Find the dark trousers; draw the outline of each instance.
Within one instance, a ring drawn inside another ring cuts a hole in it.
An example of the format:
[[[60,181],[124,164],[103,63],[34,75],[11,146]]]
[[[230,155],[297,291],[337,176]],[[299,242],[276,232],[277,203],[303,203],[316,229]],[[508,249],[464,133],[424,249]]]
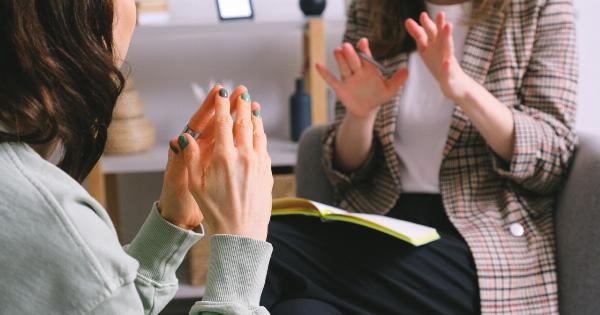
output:
[[[298,216],[275,217],[270,224],[268,241],[273,244],[274,250],[261,303],[275,315],[282,314],[290,315],[301,314],[319,315],[328,314],[478,314],[480,305],[476,271],[472,255],[466,243],[448,219],[439,195],[417,194],[403,194],[394,209],[390,211],[389,216],[435,227],[441,236],[441,240],[419,247],[415,247],[393,237],[353,224],[337,222],[323,222],[317,218]]]

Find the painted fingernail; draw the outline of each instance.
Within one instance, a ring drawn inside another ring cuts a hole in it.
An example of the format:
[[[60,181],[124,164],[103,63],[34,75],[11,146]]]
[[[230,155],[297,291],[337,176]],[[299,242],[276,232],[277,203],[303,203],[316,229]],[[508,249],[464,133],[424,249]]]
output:
[[[259,109],[257,109],[252,112],[252,113],[256,118],[260,118],[261,116],[261,110]]]
[[[176,154],[180,153],[179,152],[179,149],[178,151],[177,147],[170,143],[169,145],[171,150]]]
[[[185,150],[185,149],[188,145],[189,144],[187,139],[184,135],[180,135],[178,139],[179,147],[180,145],[181,150]]]
[[[241,96],[242,100],[249,102],[251,101],[251,98],[248,92],[244,92]]]
[[[224,88],[223,88],[219,90],[219,95],[224,98],[228,97],[229,96],[228,91]]]

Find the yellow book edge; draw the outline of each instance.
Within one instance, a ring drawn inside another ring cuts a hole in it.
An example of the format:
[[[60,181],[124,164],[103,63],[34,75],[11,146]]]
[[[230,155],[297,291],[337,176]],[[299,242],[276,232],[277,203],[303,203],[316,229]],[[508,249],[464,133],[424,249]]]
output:
[[[360,218],[347,216],[342,213],[338,213],[333,211],[328,211],[325,209],[319,209],[317,205],[310,200],[299,198],[281,198],[273,200],[272,216],[287,215],[300,215],[318,217],[324,220],[339,221],[360,225],[373,229],[400,239],[415,246],[420,246],[434,241],[440,239],[440,236],[435,229],[430,233],[418,238],[411,238],[404,234],[388,228],[371,221]],[[343,211],[349,214],[353,213]]]

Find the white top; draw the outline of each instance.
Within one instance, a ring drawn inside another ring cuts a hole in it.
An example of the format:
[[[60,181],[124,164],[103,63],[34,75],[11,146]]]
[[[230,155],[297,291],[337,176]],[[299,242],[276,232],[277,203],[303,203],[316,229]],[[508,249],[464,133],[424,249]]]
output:
[[[409,76],[400,99],[395,136],[395,147],[401,162],[400,172],[403,192],[439,193],[439,172],[443,156],[443,151],[447,139],[455,104],[443,95],[438,83],[433,77],[417,52],[410,53],[408,64]],[[455,54],[458,60],[462,59],[463,50],[469,27],[465,23],[468,19],[472,8],[471,1],[467,1],[461,4],[447,5],[437,5],[427,2],[427,10],[434,21],[438,12],[445,11],[448,21],[454,25],[454,40]]]

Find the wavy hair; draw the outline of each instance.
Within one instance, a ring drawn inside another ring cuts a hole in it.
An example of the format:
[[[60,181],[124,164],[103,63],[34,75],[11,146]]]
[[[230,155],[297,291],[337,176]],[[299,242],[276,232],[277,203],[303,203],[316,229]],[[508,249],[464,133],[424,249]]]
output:
[[[58,166],[79,182],[83,181],[100,158],[105,146],[108,126],[112,119],[112,114],[116,101],[124,86],[124,77],[114,63],[113,36],[113,0],[0,0],[0,121],[9,126],[10,131],[0,132],[0,142],[20,142],[32,145],[48,144],[57,141],[62,145],[63,153]]]
[[[407,18],[412,18],[418,21],[420,13],[427,10],[425,0],[366,0],[369,4],[369,20],[372,30],[370,38],[374,55],[378,58],[387,58],[402,53],[413,52],[416,48],[416,43],[409,35],[405,29],[404,22]],[[479,24],[498,10],[505,11],[511,0],[469,0],[473,2],[473,9],[470,20],[466,21],[468,25],[474,26]]]

